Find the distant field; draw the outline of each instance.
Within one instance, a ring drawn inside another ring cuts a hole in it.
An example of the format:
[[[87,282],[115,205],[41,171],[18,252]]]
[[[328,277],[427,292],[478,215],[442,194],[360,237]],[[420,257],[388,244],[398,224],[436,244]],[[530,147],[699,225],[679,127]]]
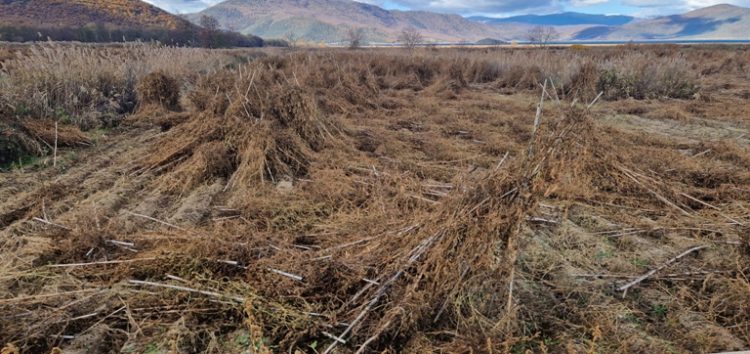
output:
[[[636,45],[471,48],[265,49],[214,50],[137,44],[98,46],[47,44],[0,47],[0,343],[4,353],[244,353],[621,353],[718,352],[750,348],[750,50],[744,45]]]

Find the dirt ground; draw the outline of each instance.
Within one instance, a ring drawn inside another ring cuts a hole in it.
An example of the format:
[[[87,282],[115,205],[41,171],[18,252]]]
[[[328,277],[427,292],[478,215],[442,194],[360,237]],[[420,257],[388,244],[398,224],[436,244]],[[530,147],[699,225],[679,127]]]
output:
[[[432,352],[702,353],[750,349],[750,106],[748,77],[731,70],[699,75],[700,91],[690,98],[597,99],[566,96],[541,79],[527,88],[509,88],[498,81],[479,82],[446,69],[428,82],[405,74],[383,73],[366,57],[390,54],[315,51],[309,59],[280,59],[284,54],[269,56],[245,69],[227,69],[237,79],[231,84],[215,72],[192,91],[180,90],[179,105],[148,97],[115,128],[86,131],[91,146],[62,148],[53,167],[50,155],[0,175],[0,344],[4,353],[205,352],[225,353]],[[460,57],[461,53],[447,48],[445,57]],[[696,59],[696,68],[713,65]]]

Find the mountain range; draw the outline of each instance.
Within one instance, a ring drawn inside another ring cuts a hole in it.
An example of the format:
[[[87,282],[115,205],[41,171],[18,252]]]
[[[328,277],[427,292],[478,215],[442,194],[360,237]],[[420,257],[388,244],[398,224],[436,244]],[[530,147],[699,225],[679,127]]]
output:
[[[646,19],[615,15],[597,15],[568,12],[546,15],[527,15],[503,18],[471,17],[422,11],[387,10],[377,6],[349,0],[225,0],[151,0],[147,3],[140,0],[0,0],[0,28],[21,27],[72,28],[96,25],[108,28],[164,29],[172,31],[195,31],[203,15],[215,17],[223,29],[270,38],[295,38],[310,42],[336,43],[344,41],[350,29],[363,29],[369,42],[394,42],[405,28],[416,28],[428,42],[469,42],[496,43],[515,40],[523,41],[530,30],[537,26],[555,27],[561,41],[697,40],[733,40],[750,39],[750,9],[731,5],[716,5],[681,14]],[[211,6],[193,14],[175,15],[148,3],[175,9],[183,4],[193,6],[200,2]]]
[[[726,4],[703,8],[680,15],[665,16],[652,19],[637,20],[620,26],[593,26],[583,30],[574,35],[572,39],[579,40],[659,40],[672,39],[695,40],[735,40],[750,39],[750,9]]]
[[[350,28],[364,28],[369,40],[375,42],[386,42],[395,41],[402,30],[410,27],[417,28],[428,41],[439,42],[476,41],[483,39],[491,39],[505,41],[518,40],[523,41],[530,29],[536,26],[550,26],[555,28],[559,35],[558,39],[566,41],[626,40],[707,39],[750,39],[750,9],[729,5],[715,5],[683,14],[646,19],[617,15],[597,15],[569,12],[547,15],[527,15],[504,18],[472,17],[417,11],[386,10],[377,6],[348,0],[226,0],[195,14],[185,16],[194,23],[203,15],[215,17],[223,27],[268,38],[282,38],[290,35],[310,41],[328,43],[342,41]]]
[[[347,0],[228,0],[186,17],[195,23],[203,15],[215,17],[224,28],[236,30],[242,33],[250,33],[266,38],[281,38],[291,35],[310,41],[334,42],[343,40],[348,30],[352,28],[364,28],[369,41],[392,41],[398,36],[399,32],[408,27],[415,27],[428,39],[440,41],[472,41],[487,37],[503,38],[505,34],[502,29],[467,19],[458,15],[451,15],[420,11],[402,11],[386,10],[373,5]]]

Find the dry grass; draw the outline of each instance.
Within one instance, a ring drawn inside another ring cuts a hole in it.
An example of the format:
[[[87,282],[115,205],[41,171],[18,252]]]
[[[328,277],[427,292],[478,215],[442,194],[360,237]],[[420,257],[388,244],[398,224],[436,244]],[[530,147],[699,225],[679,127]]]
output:
[[[138,102],[142,105],[157,105],[169,110],[179,110],[179,100],[180,88],[176,79],[169,76],[162,72],[154,72],[147,75],[140,81],[136,87],[136,91],[138,95]]]
[[[750,344],[750,238],[750,158],[745,117],[750,107],[738,94],[750,88],[738,68],[750,60],[744,48],[621,48],[578,50],[543,50],[307,51],[269,55],[244,64],[190,71],[187,66],[149,67],[133,82],[143,102],[118,130],[55,168],[8,172],[0,189],[0,345],[40,353],[59,347],[69,351],[280,352],[639,352],[707,352],[744,349]],[[730,85],[706,94],[686,94],[686,85],[702,90],[722,84]],[[623,292],[622,286],[653,269],[657,272]],[[603,87],[612,84],[597,105],[587,106]],[[696,246],[702,247],[670,263],[670,259]],[[45,121],[25,118],[13,122],[32,124]],[[540,94],[545,102],[535,124]],[[639,69],[653,74],[635,76]]]
[[[86,114],[91,112],[104,113],[126,113],[131,111],[136,103],[135,85],[146,75],[152,72],[161,72],[188,82],[201,72],[216,69],[231,62],[231,57],[219,51],[211,51],[189,48],[174,48],[153,46],[142,44],[132,44],[121,47],[101,48],[93,46],[56,44],[52,43],[30,47],[24,55],[3,62],[0,83],[3,95],[12,102],[17,114],[35,117],[58,117],[62,115],[70,116],[73,123],[81,125]]]

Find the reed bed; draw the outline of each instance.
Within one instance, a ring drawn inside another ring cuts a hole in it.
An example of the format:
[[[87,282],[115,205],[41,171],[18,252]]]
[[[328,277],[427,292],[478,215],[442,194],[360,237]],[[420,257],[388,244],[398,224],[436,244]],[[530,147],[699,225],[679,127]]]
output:
[[[99,352],[293,352],[318,353],[447,352],[703,352],[739,350],[750,345],[749,285],[750,159],[742,114],[750,109],[740,95],[747,88],[741,79],[709,96],[704,90],[735,76],[747,53],[730,49],[620,47],[588,50],[456,50],[394,51],[297,50],[238,60],[242,53],[195,52],[173,66],[147,65],[132,79],[135,104],[108,139],[97,142],[78,130],[86,148],[73,138],[62,149],[82,155],[74,159],[62,155],[59,168],[42,166],[2,173],[8,182],[0,186],[0,341],[6,352],[94,351]],[[39,118],[18,116],[15,121],[45,126]],[[148,48],[159,53],[181,53],[182,49]],[[210,64],[226,55],[235,59],[223,64]],[[715,67],[717,57],[733,63]]]

